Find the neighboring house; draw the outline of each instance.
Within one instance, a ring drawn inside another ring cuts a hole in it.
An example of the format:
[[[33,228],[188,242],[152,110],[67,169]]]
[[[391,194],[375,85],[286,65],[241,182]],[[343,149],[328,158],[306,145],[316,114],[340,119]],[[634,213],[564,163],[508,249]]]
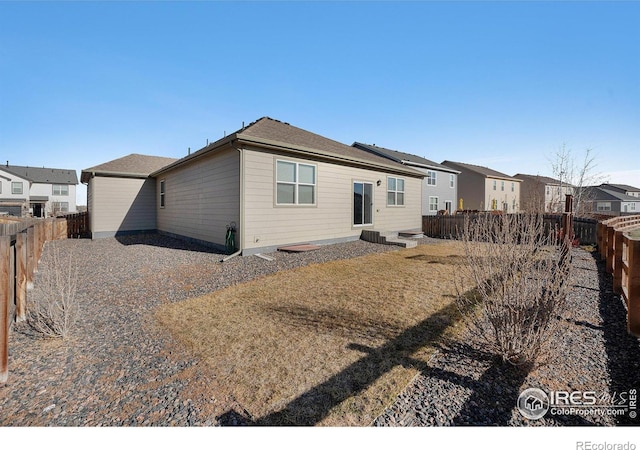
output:
[[[501,211],[512,213],[520,211],[520,188],[521,180],[482,166],[444,160],[441,164],[461,172],[458,178],[459,209],[464,210],[495,211]]]
[[[633,197],[640,198],[640,189],[632,186],[619,184],[612,184],[604,183],[599,186],[604,189],[620,193]]]
[[[565,209],[566,194],[573,195],[573,187],[568,184],[552,178],[538,175],[514,174],[514,178],[522,180],[520,196],[521,200],[521,210],[531,212],[563,212]]]
[[[224,248],[227,225],[236,224],[236,247],[244,255],[273,250],[279,246],[301,243],[332,243],[359,239],[362,230],[396,231],[421,229],[421,182],[423,174],[409,167],[270,118],[263,118],[179,160],[151,172],[146,181],[156,186],[156,195],[152,203],[148,195],[140,204],[130,206],[130,215],[136,208],[155,209],[157,232]],[[96,197],[89,205],[89,210],[99,207],[100,200]]]
[[[434,162],[422,157],[406,153],[366,144],[355,142],[352,146],[390,159],[394,161],[411,167],[425,174],[422,184],[422,216],[435,215],[440,211],[446,211],[446,213],[451,214],[457,210],[458,198],[457,194],[458,190],[458,177],[459,171]]]
[[[35,217],[45,217],[59,214],[76,212],[76,187],[78,180],[75,170],[10,165],[0,166],[0,212],[7,212],[12,215],[19,216],[31,215]]]
[[[136,154],[132,154],[94,167],[83,170],[81,174],[81,182],[87,185],[87,206],[92,238],[108,237],[143,232],[153,232],[157,231],[156,184],[155,179],[148,177],[151,173],[175,161],[175,158],[169,158]]]
[[[615,216],[623,214],[640,214],[640,198],[598,186],[591,186],[583,189],[582,200],[586,211],[602,215],[610,215]]]

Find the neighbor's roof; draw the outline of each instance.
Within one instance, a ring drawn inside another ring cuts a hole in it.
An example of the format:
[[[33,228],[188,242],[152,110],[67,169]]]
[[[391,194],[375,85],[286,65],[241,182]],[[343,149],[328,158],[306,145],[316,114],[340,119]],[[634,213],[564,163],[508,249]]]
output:
[[[598,201],[611,201],[634,202],[640,202],[639,198],[628,195],[608,189],[603,188],[599,186],[592,186],[588,187],[583,188],[587,193],[589,200]]]
[[[68,184],[78,184],[78,178],[75,170],[69,169],[59,169],[40,167],[36,167],[9,165],[0,166],[0,169],[6,172],[35,183]]]
[[[624,192],[640,192],[640,188],[638,188],[628,185],[620,184],[616,184],[604,183],[600,185],[601,188],[608,189],[618,190]]]
[[[510,180],[515,181],[523,181],[505,174],[483,166],[479,166],[471,164],[456,162],[446,160],[441,163],[446,166],[452,167],[456,169],[465,170],[475,172],[482,175],[486,177],[498,178]]]
[[[514,178],[524,180],[522,181],[527,181],[527,180],[546,185],[566,185],[569,183],[565,182],[564,183],[559,180],[544,176],[523,174],[518,173],[514,175]]]
[[[413,165],[454,173],[461,173],[459,171],[416,155],[376,146],[375,144],[371,145],[358,142],[354,142],[352,146],[393,160],[397,162],[409,165]]]
[[[83,170],[81,176],[81,181],[84,183],[88,182],[92,175],[115,176],[134,178],[146,178],[152,173],[176,161],[176,159],[172,158],[153,156],[138,154],[132,154]]]
[[[186,163],[207,153],[234,142],[240,145],[254,145],[258,147],[291,153],[306,157],[327,159],[332,161],[360,165],[410,175],[423,177],[423,173],[385,158],[293,126],[287,123],[272,119],[268,117],[263,117],[241,129],[156,172],[151,174],[155,176],[172,168]]]

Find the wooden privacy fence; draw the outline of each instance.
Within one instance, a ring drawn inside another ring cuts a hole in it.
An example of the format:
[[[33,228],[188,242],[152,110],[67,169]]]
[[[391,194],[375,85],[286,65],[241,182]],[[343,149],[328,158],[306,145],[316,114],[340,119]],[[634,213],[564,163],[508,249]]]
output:
[[[6,383],[8,376],[8,346],[10,322],[13,315],[16,322],[25,321],[27,312],[27,290],[33,286],[34,275],[39,261],[42,255],[44,242],[67,238],[67,220],[63,218],[51,218],[49,219],[30,219],[20,222],[12,221],[8,223],[2,223],[0,227],[0,279],[0,384]]]
[[[422,231],[427,236],[437,238],[457,238],[459,231],[463,230],[465,217],[473,220],[481,214],[491,214],[489,213],[477,213],[475,214],[463,214],[431,216],[423,216],[422,223]],[[591,218],[573,217],[573,228],[574,234],[581,244],[595,244],[598,242],[597,235],[597,220]],[[548,232],[561,229],[563,214],[545,214],[543,217],[545,228]]]
[[[598,249],[601,259],[606,260],[606,272],[613,274],[613,288],[615,293],[621,295],[626,303],[628,312],[628,332],[640,337],[640,238],[633,238],[629,233],[635,230],[640,230],[640,215],[634,216],[621,216],[606,220],[598,224]]]

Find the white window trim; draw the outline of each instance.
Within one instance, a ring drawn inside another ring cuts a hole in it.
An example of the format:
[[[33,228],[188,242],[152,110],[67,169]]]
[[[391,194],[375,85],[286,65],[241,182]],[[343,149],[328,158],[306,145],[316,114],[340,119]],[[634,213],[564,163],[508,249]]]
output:
[[[276,159],[274,175],[275,175],[275,183],[274,202],[276,206],[293,207],[313,207],[317,205],[317,186],[318,168],[317,164],[280,159]],[[279,181],[278,179],[278,162],[293,164],[295,165],[295,182]],[[277,196],[277,188],[278,184],[293,185],[294,187],[294,203],[279,203]],[[312,167],[314,168],[314,183],[303,183],[299,181],[299,169],[300,165]],[[299,203],[299,186],[313,186],[313,203]]]
[[[23,182],[12,182],[11,187],[12,196],[13,195],[24,195],[24,187]],[[20,192],[15,192],[15,187],[19,185],[20,187]]]
[[[404,190],[398,190],[398,180],[402,180],[404,186],[406,187],[406,179],[399,177],[387,176],[387,206],[394,207],[405,207],[406,202],[405,199],[406,195]],[[396,179],[396,189],[392,191],[389,187],[389,179]],[[402,204],[398,204],[397,196],[398,192],[403,194],[403,200]],[[394,193],[394,204],[389,203],[389,193]]]
[[[449,185],[450,183],[450,188],[455,188],[455,178],[454,174],[450,174],[450,180]]]
[[[439,197],[437,196],[429,196],[429,210],[430,212],[434,211],[437,212],[439,207]],[[435,205],[432,203],[431,199],[435,199]],[[435,210],[431,207],[435,206]]]
[[[53,184],[52,187],[52,195],[55,196],[69,196],[69,186],[64,184]],[[56,193],[56,188],[58,188],[58,193]]]
[[[496,191],[497,189],[497,180],[494,179],[493,182],[493,190]]]
[[[428,170],[426,180],[427,178],[427,185],[432,186],[436,186],[437,184],[437,172],[435,171]]]
[[[163,209],[166,207],[166,179],[161,179],[160,182],[159,190],[160,208]]]

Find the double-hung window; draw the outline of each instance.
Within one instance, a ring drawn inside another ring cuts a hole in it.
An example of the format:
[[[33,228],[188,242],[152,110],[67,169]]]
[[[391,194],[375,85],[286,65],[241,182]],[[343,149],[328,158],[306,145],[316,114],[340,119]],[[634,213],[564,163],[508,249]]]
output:
[[[497,181],[495,180],[493,180],[493,190],[496,191],[497,187]]]
[[[165,207],[165,188],[166,190],[165,180],[160,180],[160,207],[163,208]]]
[[[22,195],[23,193],[23,183],[21,182],[12,182],[12,194],[15,195]]]
[[[281,205],[314,205],[316,202],[316,165],[278,160],[276,164],[276,204]]]
[[[69,194],[69,186],[67,185],[53,185],[53,195],[56,196],[68,196]]]
[[[438,197],[434,197],[430,196],[429,199],[429,211],[432,212],[437,212],[438,210]]]
[[[392,206],[404,206],[405,185],[405,181],[403,178],[389,177],[387,179],[387,205]]]
[[[501,181],[501,191],[504,191],[505,186],[505,182],[503,181]]]
[[[450,174],[449,178],[450,180],[450,188],[454,188],[455,184],[455,178],[454,174]]]
[[[426,176],[427,181],[427,185],[430,185],[435,186],[437,181],[436,177],[437,173],[434,171],[427,171],[427,178]]]

